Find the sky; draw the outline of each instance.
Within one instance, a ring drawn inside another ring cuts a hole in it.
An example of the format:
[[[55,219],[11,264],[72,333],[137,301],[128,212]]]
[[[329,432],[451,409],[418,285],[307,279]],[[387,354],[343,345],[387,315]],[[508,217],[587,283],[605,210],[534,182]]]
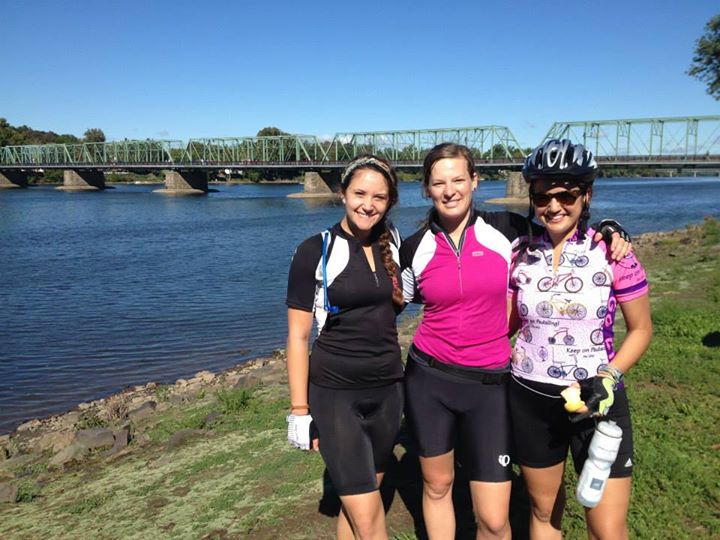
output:
[[[0,113],[10,124],[81,136],[89,127],[101,128],[109,140],[154,138],[186,141],[191,138],[249,136],[270,125],[291,133],[331,137],[336,133],[501,125],[509,128],[523,147],[540,142],[553,122],[720,114],[720,103],[707,95],[705,84],[687,75],[695,45],[709,19],[720,11],[718,0],[617,0],[563,2],[458,0],[451,2],[416,0],[346,2],[342,1],[146,0],[1,0],[0,5]]]

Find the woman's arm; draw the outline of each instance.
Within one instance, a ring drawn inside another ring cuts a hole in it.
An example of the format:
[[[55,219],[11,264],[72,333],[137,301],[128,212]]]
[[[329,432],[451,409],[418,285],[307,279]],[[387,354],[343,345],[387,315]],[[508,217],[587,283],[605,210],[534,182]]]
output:
[[[626,324],[627,334],[623,343],[610,365],[625,374],[638,361],[649,346],[652,336],[652,327],[649,296],[646,294],[635,299],[620,304]]]
[[[600,369],[598,376],[592,379],[591,395],[581,408],[577,410],[578,414],[571,418],[571,422],[576,422],[590,415],[603,417],[614,403],[614,393],[617,386],[631,367],[637,363],[650,344],[652,333],[649,296],[645,294],[637,298],[620,304],[626,324],[627,332],[626,338],[615,356],[608,366]]]
[[[289,307],[288,312],[288,333],[286,353],[287,357],[288,382],[290,391],[291,413],[297,415],[304,415],[309,413],[308,392],[309,368],[309,339],[312,331],[313,313]]]

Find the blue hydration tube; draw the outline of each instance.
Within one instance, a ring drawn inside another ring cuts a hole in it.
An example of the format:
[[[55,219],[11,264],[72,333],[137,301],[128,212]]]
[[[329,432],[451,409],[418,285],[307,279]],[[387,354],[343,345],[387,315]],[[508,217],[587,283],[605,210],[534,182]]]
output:
[[[323,234],[322,259],[322,274],[324,297],[324,310],[329,313],[335,314],[339,312],[339,307],[331,305],[330,306],[328,294],[327,277],[326,278],[327,270],[327,251],[330,232],[328,231]]]

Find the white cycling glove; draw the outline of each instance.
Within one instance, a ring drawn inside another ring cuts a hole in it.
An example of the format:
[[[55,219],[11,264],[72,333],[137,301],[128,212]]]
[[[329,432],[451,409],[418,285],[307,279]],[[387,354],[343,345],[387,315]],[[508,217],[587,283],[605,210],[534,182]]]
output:
[[[312,416],[308,414],[299,416],[291,414],[286,417],[288,424],[288,440],[291,445],[303,450],[310,450],[311,444],[310,428],[312,421]]]

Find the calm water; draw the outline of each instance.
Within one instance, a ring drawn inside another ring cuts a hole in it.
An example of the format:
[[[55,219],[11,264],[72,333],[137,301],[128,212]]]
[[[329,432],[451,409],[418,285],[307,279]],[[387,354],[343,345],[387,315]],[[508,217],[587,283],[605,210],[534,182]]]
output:
[[[287,198],[286,194],[302,190],[300,186],[227,186],[205,197],[168,197],[150,193],[159,186],[132,185],[97,193],[66,193],[43,187],[0,192],[0,432],[8,431],[25,419],[65,410],[80,402],[107,395],[130,385],[151,381],[170,382],[203,369],[219,370],[284,346],[286,324],[284,300],[287,270],[294,247],[305,238],[340,219],[343,208],[330,203]],[[618,217],[632,233],[678,228],[708,215],[720,217],[720,179],[656,179],[598,180],[592,215]],[[420,197],[418,184],[401,185],[401,205],[393,211],[393,219],[406,236],[426,212],[427,202]],[[496,211],[503,207],[483,205],[481,200],[504,195],[505,183],[487,181],[478,190],[478,206]]]

